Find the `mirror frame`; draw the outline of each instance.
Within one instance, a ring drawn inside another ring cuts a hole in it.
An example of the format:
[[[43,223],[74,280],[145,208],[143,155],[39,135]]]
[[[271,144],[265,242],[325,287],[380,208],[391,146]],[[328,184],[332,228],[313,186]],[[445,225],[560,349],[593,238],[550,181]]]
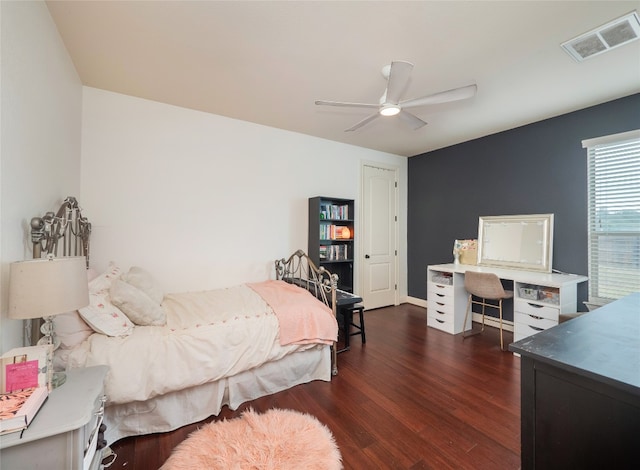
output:
[[[528,215],[488,216],[479,217],[478,232],[478,265],[499,267],[532,271],[540,271],[550,273],[552,269],[553,241],[554,214],[533,214]],[[523,260],[492,259],[487,257],[485,247],[487,228],[496,224],[531,224],[531,223],[539,225],[541,230],[540,235],[542,243],[542,254],[541,259],[534,262]]]

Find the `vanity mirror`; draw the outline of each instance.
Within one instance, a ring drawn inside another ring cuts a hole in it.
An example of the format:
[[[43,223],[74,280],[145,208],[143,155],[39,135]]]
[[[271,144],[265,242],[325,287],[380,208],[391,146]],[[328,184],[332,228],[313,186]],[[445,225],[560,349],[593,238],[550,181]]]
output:
[[[535,214],[533,215],[484,216],[479,218],[478,233],[478,264],[483,265],[535,271],[551,272],[552,268],[553,234],[553,214]]]

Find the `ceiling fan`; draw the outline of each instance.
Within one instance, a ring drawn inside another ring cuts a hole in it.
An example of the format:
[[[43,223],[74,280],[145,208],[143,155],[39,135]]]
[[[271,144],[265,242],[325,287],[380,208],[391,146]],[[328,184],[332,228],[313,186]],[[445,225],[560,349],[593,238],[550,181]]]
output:
[[[358,129],[381,116],[397,116],[414,130],[418,129],[426,125],[426,122],[406,110],[410,108],[454,101],[471,98],[475,95],[477,88],[476,84],[449,90],[422,97],[405,100],[401,99],[410,81],[413,64],[405,61],[394,61],[382,68],[382,74],[387,81],[387,88],[377,104],[316,100],[315,105],[362,108],[377,108],[377,112],[367,117],[344,131],[354,131]]]

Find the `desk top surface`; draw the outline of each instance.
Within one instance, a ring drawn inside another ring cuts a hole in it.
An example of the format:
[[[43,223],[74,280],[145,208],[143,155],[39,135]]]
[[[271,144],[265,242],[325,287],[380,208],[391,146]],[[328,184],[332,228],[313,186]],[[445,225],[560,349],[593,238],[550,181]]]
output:
[[[350,305],[358,303],[364,301],[360,296],[338,289],[336,291],[336,304],[340,306],[345,305]]]
[[[511,344],[509,349],[526,357],[550,364],[565,370],[605,382],[640,396],[640,292],[630,295],[571,320]]]
[[[336,289],[336,305],[341,306],[347,305],[351,305],[364,301],[361,297],[357,295],[340,289]],[[287,279],[284,281],[292,283],[308,290],[313,294],[316,289],[316,285],[314,281],[308,280],[291,279]]]
[[[542,272],[502,268],[487,266],[458,264],[450,263],[451,264],[429,265],[428,269],[446,272],[463,274],[467,271],[495,273],[499,278],[520,282],[534,284],[539,284],[552,287],[559,287],[570,284],[576,284],[587,281],[589,277],[575,274],[548,273]]]

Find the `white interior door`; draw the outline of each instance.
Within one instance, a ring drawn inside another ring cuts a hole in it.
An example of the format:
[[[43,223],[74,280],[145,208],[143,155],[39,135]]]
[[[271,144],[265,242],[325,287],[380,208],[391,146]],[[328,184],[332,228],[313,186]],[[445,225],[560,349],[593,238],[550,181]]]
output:
[[[397,207],[396,203],[397,183],[396,170],[365,165],[363,169],[362,230],[361,236],[362,244],[361,274],[362,288],[360,293],[367,309],[377,308],[397,304]]]

